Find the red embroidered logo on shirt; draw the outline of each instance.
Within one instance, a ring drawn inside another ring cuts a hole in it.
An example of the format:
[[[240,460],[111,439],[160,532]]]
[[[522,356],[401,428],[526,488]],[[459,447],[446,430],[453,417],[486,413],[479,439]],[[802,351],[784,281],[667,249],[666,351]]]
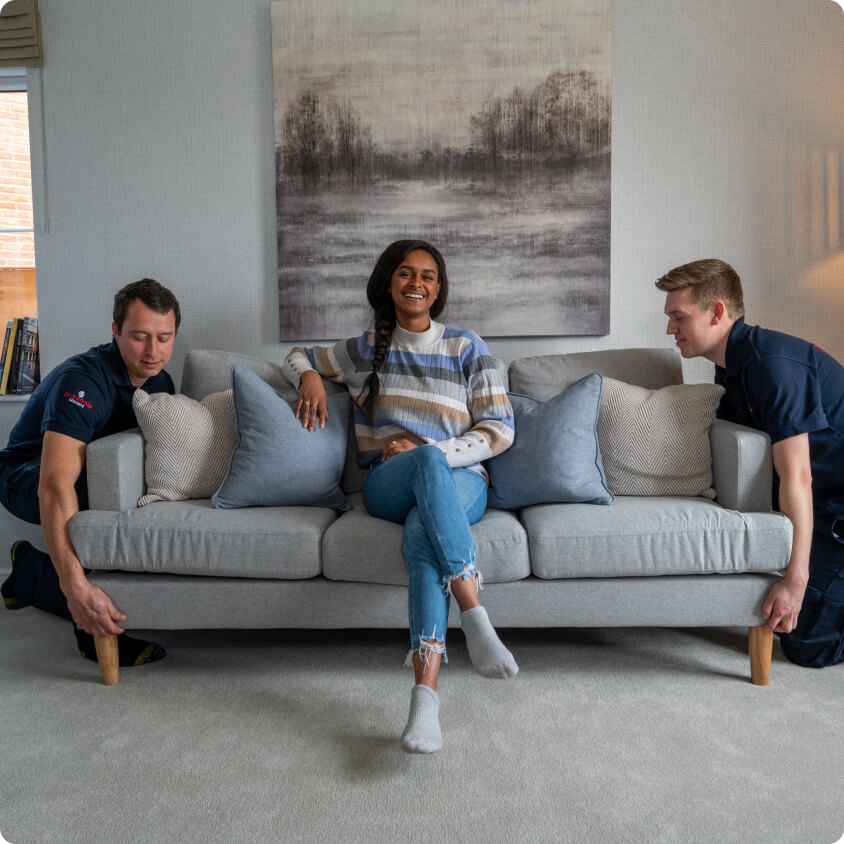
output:
[[[752,404],[748,403],[747,406],[750,412],[755,412],[756,410],[756,406]]]
[[[66,391],[63,396],[68,399],[69,402],[81,407],[92,409],[92,404],[88,401],[84,399],[85,391],[80,391],[79,395]]]

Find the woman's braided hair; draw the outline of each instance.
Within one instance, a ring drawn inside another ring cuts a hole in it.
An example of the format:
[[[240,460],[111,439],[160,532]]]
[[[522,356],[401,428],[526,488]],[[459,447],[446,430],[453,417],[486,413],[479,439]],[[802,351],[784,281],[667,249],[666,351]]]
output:
[[[400,240],[389,245],[378,259],[367,284],[367,298],[374,312],[374,352],[371,371],[358,398],[365,396],[361,406],[370,423],[374,422],[375,409],[380,391],[379,373],[391,341],[396,324],[396,315],[390,287],[393,274],[410,252],[421,249],[429,253],[437,263],[438,277],[441,287],[437,298],[430,309],[430,315],[433,320],[442,313],[447,300],[448,286],[445,262],[438,250],[430,244],[421,240]]]

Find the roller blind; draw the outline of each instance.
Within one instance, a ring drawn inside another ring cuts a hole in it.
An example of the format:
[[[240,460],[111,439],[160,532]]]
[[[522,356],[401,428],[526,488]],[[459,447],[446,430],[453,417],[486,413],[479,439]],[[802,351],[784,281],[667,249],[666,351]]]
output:
[[[42,67],[42,53],[40,23],[36,0],[9,0],[0,10],[0,67]]]

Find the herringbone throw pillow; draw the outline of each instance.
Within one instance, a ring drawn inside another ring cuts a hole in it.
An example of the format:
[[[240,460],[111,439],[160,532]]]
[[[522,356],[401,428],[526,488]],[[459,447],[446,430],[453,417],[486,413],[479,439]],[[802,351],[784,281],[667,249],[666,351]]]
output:
[[[198,401],[181,394],[173,395],[162,393],[148,394],[142,390],[136,390],[133,397],[133,407],[145,439],[145,479],[147,491],[138,501],[138,507],[156,501],[167,500],[172,501],[211,497],[223,480],[235,445],[231,388],[225,391],[211,394]]]
[[[722,386],[711,384],[673,385],[658,389],[647,389],[604,377],[597,429],[598,439],[608,486],[615,495],[658,496],[699,496],[714,499],[709,430],[724,391]]]

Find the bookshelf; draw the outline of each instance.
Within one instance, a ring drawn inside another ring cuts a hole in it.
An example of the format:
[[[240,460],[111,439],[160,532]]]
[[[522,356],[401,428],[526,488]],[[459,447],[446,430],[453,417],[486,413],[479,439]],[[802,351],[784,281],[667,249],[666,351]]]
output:
[[[10,366],[5,361],[12,352],[13,341],[8,339],[3,342],[3,355],[0,367],[0,397],[4,402],[25,401],[37,380],[37,338],[33,336],[36,329],[29,320],[37,318],[35,268],[4,268],[0,269],[0,331],[9,336],[8,323],[13,323],[12,338],[17,334],[17,348],[11,359],[11,373],[7,375]],[[24,386],[15,388],[18,381]]]

